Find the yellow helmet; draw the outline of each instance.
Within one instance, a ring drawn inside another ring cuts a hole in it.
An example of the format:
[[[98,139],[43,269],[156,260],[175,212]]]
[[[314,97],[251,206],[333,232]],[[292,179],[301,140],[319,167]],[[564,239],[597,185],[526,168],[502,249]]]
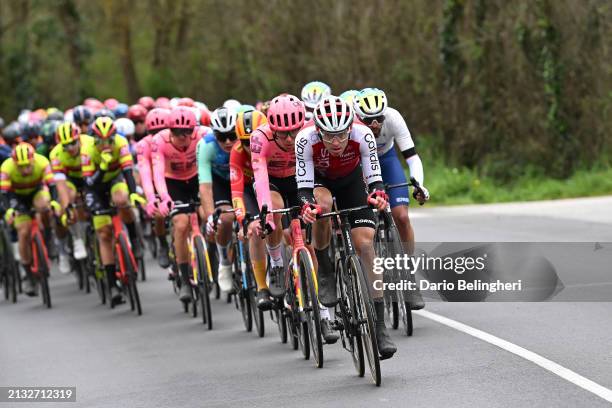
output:
[[[92,126],[92,131],[94,135],[97,139],[108,139],[115,135],[116,129],[114,122],[111,118],[106,116],[98,117],[94,122]]]
[[[365,88],[355,95],[353,101],[354,110],[361,119],[375,117],[384,115],[387,107],[387,101],[386,94],[382,90],[375,88]]]
[[[79,139],[80,135],[80,128],[74,124],[70,122],[64,122],[57,128],[56,133],[56,139],[57,143],[61,143],[62,145],[66,145],[70,144]]]
[[[247,110],[249,111],[239,112],[236,122],[236,126],[235,131],[237,135],[240,140],[248,140],[252,132],[260,126],[267,123],[267,119],[265,115],[261,112],[257,110]]]
[[[34,158],[35,151],[31,144],[24,142],[20,142],[14,149],[12,153],[12,158],[18,166],[25,166],[29,165],[33,162]]]

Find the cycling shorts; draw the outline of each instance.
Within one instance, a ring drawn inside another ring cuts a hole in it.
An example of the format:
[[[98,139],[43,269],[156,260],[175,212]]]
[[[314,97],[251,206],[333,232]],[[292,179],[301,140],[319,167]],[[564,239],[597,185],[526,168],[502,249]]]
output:
[[[254,189],[252,184],[245,186],[243,195],[243,199],[246,210],[246,212],[253,216],[259,214],[259,208]]]
[[[213,172],[212,173],[212,183],[214,206],[216,208],[223,205],[232,206],[231,185],[230,180],[227,180]]]
[[[199,187],[198,178],[197,175],[187,180],[182,180],[169,178],[165,178],[168,193],[173,201],[175,202],[179,201],[183,203],[197,202],[199,199]]]
[[[124,191],[126,194],[130,191],[121,174],[114,179],[106,183],[100,183],[88,188],[85,194],[85,202],[87,207],[92,211],[97,211],[107,209],[109,209],[112,201],[112,195],[118,191]]]
[[[362,206],[367,203],[367,190],[363,178],[361,166],[360,164],[352,172],[342,179],[328,179],[315,175],[315,188],[323,187],[328,189],[336,200],[336,205],[339,210]],[[374,212],[369,208],[350,213],[349,217],[349,221],[351,228],[364,227],[369,227],[374,229],[376,225],[376,218]]]
[[[399,184],[407,182],[405,173],[395,149],[392,149],[379,157],[382,177],[385,184]],[[405,187],[400,187],[386,190],[389,197],[389,201],[391,208],[403,205],[409,205],[409,191],[407,186]]]

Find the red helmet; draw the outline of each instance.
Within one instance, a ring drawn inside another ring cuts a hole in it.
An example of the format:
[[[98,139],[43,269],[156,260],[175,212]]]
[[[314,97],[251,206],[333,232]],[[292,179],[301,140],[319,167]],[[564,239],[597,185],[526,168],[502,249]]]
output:
[[[155,106],[155,102],[153,98],[149,96],[144,96],[140,98],[139,97],[138,104],[139,104],[146,108],[148,110],[150,110],[154,108]]]
[[[200,124],[204,126],[210,126],[211,122],[211,116],[209,110],[205,108],[200,108]]]
[[[113,98],[109,98],[104,101],[104,106],[107,108],[111,110],[114,110],[117,106],[119,103],[119,101],[117,99]]]
[[[188,97],[182,97],[184,98],[180,98],[177,103],[177,106],[184,106],[191,107],[195,106],[195,103],[193,99]]]
[[[179,107],[172,109],[168,118],[168,127],[172,129],[191,129],[195,128],[196,124],[196,117],[194,113],[190,108],[186,107]]]
[[[127,115],[129,119],[136,122],[137,121],[145,121],[146,116],[148,111],[145,107],[139,104],[136,104],[129,107]]]
[[[170,112],[169,110],[160,108],[153,108],[146,116],[146,120],[145,122],[148,133],[154,133],[167,128],[168,126],[168,119]]]
[[[300,128],[303,126],[305,118],[305,109],[302,101],[294,95],[284,94],[274,98],[270,103],[270,106],[267,112],[267,117],[271,131],[292,131]]]
[[[158,97],[155,101],[155,107],[157,108],[161,108],[170,109],[170,100],[166,97]]]

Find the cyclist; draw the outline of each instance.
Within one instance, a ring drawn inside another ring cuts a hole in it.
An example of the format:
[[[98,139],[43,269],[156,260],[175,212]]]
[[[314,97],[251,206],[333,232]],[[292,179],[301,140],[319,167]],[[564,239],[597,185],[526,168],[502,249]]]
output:
[[[261,126],[252,133],[250,143],[257,199],[260,210],[265,204],[270,209],[280,209],[286,206],[300,206],[296,181],[295,138],[304,124],[305,110],[302,101],[293,95],[286,94],[275,97],[271,102],[267,114],[268,124]],[[284,265],[282,255],[282,249],[283,227],[280,215],[269,214],[266,223],[272,231],[267,238],[266,248],[270,257],[271,271],[270,282],[272,295],[282,294],[284,290],[283,285]],[[321,311],[322,323],[322,333],[327,343],[334,343],[339,338],[339,334],[331,328],[328,310],[324,307]]]
[[[331,234],[330,219],[315,220],[318,212],[329,212],[332,208],[332,197],[336,197],[336,203],[339,209],[353,208],[369,203],[379,210],[386,208],[387,200],[380,172],[375,140],[371,131],[364,125],[353,123],[354,113],[350,105],[336,96],[327,96],[320,101],[313,112],[314,126],[305,127],[298,135],[295,142],[298,194],[303,206],[302,213],[304,222],[313,224],[313,242],[319,266],[318,271],[319,299],[326,306],[334,305],[337,301],[335,274],[333,264],[329,256],[329,245]],[[373,245],[375,222],[374,215],[369,208],[351,213],[349,218],[353,243],[365,267],[370,283],[377,279],[373,272],[374,249]],[[397,350],[385,328],[384,298],[382,290],[376,290],[371,286],[370,291],[374,300],[376,312],[376,333],[381,359],[390,358]],[[366,193],[366,184],[370,193]]]
[[[117,207],[122,220],[127,229],[135,257],[139,257],[141,249],[138,241],[134,214],[128,204],[134,205],[142,199],[136,192],[136,184],[133,173],[133,163],[127,140],[117,134],[114,122],[110,117],[104,116],[96,119],[92,124],[91,130],[94,136],[94,143],[83,145],[81,150],[82,170],[85,181],[85,201],[88,208],[93,211],[107,208],[111,202]],[[113,234],[110,216],[93,216],[93,222],[99,242],[101,260],[108,279],[112,305],[123,303],[123,289],[116,279],[113,248]],[[116,289],[116,293],[112,296],[112,289]]]
[[[168,118],[170,111],[166,109],[155,108],[146,115],[146,126],[148,135],[141,139],[136,145],[137,159],[141,183],[147,202],[146,211],[148,216],[154,219],[154,226],[155,234],[159,242],[158,263],[164,269],[170,267],[169,250],[168,244],[166,237],[165,220],[160,215],[156,205],[156,199],[152,176],[151,145],[154,135],[168,127]]]
[[[80,127],[81,133],[87,133],[90,123],[93,118],[93,115],[90,109],[85,106],[81,105],[76,107],[75,107],[72,113],[74,123],[75,123]]]
[[[117,118],[122,118],[126,117],[129,109],[128,105],[124,103],[119,103],[113,110],[113,112]]]
[[[138,99],[138,105],[140,105],[146,109],[148,111],[154,108],[155,106],[155,101],[152,97],[148,96],[144,96]]]
[[[134,136],[136,143],[146,135],[145,119],[148,112],[148,109],[143,106],[139,104],[135,104],[130,107],[128,111],[127,116],[135,125]]]
[[[201,138],[210,131],[207,127],[197,126],[194,113],[188,107],[177,107],[172,110],[168,117],[168,129],[163,130],[156,134],[151,144],[151,153],[154,185],[160,197],[159,212],[162,217],[168,216],[174,201],[180,201],[186,204],[198,200],[198,169],[196,163],[196,148]],[[190,228],[188,214],[178,214],[172,218],[174,251],[176,261],[181,277],[182,283],[179,296],[181,301],[189,303],[192,299],[189,277],[190,277],[189,250],[187,245]]]
[[[320,100],[325,97],[331,95],[331,88],[326,84],[322,82],[318,81],[311,81],[303,86],[301,93],[301,98],[304,103],[306,111],[306,121],[312,120],[312,113],[314,109]]]
[[[57,200],[57,193],[50,164],[47,158],[35,152],[33,147],[29,143],[21,142],[14,149],[11,158],[4,161],[0,169],[0,189],[2,193],[2,207],[6,209],[5,218],[8,224],[13,224],[18,233],[19,258],[27,276],[25,292],[28,296],[36,296],[38,292],[38,284],[31,271],[32,256],[31,249],[31,223],[30,212],[33,207],[39,215],[44,226],[49,227],[50,223],[49,211],[52,206],[56,211],[59,207]]]
[[[229,292],[232,288],[232,265],[229,256],[229,250],[231,245],[233,214],[225,213],[220,215],[216,235],[214,231],[212,214],[215,208],[226,209],[231,208],[232,197],[231,193],[229,163],[231,150],[237,139],[235,129],[237,113],[234,109],[222,107],[212,112],[211,119],[212,134],[199,142],[197,152],[199,187],[202,209],[207,220],[207,235],[211,236],[214,234],[219,259],[218,278],[219,289]]]
[[[80,128],[74,123],[65,122],[58,127],[56,134],[58,143],[52,150],[50,154],[51,165],[58,191],[58,195],[62,210],[62,222],[56,227],[56,234],[60,241],[65,241],[66,233],[63,224],[69,224],[69,229],[73,239],[73,254],[76,259],[85,259],[87,254],[83,240],[83,233],[77,221],[85,222],[87,218],[85,212],[81,209],[75,212],[70,212],[70,218],[66,210],[69,206],[74,204],[79,196],[79,192],[84,190],[84,182],[81,161],[81,147],[85,145],[85,150],[94,143],[94,139],[90,136],[81,133]],[[66,256],[65,245],[60,245],[60,271],[65,274],[71,271],[68,257]]]
[[[398,111],[388,106],[386,94],[382,90],[374,88],[366,88],[359,92],[354,98],[354,108],[357,115],[364,124],[369,127],[376,139],[377,146],[383,180],[386,184],[397,184],[406,182],[405,174],[394,148],[396,143],[409,168],[411,176],[415,178],[421,186],[421,190],[417,194],[416,199],[422,203],[429,200],[429,191],[423,186],[424,174],[422,162],[415,149],[415,145],[404,119]],[[408,187],[391,189],[389,193],[392,214],[408,254],[414,253],[414,233],[410,222],[408,210],[409,198]],[[413,310],[417,310],[425,307],[420,291],[409,291],[409,301]]]
[[[256,196],[253,187],[253,171],[251,163],[250,138],[252,132],[260,126],[267,123],[267,117],[256,109],[238,113],[236,124],[236,133],[240,142],[235,144],[230,153],[230,172],[232,204],[236,211],[236,217],[241,226],[246,212],[252,215],[259,213]],[[263,310],[268,310],[272,307],[273,303],[266,280],[266,255],[264,242],[256,232],[256,222],[252,222],[248,227],[247,236],[251,261],[257,286],[257,306]]]

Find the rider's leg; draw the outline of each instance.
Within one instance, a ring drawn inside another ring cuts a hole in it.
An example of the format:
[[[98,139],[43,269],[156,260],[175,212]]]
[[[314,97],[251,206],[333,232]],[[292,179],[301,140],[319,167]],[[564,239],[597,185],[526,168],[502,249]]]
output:
[[[138,239],[134,213],[129,205],[129,198],[127,185],[123,182],[120,182],[113,185],[111,189],[111,198],[115,206],[119,208],[119,214],[128,231],[129,238],[132,245],[132,250],[135,257],[139,257],[141,253],[141,249],[140,248],[141,244]]]
[[[414,232],[410,222],[407,205],[399,205],[391,208],[391,212],[401,238],[405,250],[407,254],[412,255],[414,252],[415,247]]]
[[[15,230],[17,231],[19,254],[21,264],[25,270],[27,279],[24,291],[28,296],[33,296],[37,294],[37,281],[35,281],[31,271],[32,258],[31,247],[31,229],[32,225],[31,218],[26,215],[17,215],[14,221]]]
[[[322,304],[326,306],[333,306],[337,301],[337,295],[335,277],[333,264],[329,252],[329,246],[331,235],[331,224],[330,219],[323,219],[316,221],[313,225],[313,243],[315,255],[317,262],[317,272],[319,291],[319,299]],[[318,187],[314,189],[315,200],[321,207],[322,213],[331,212],[333,203],[331,192],[326,188],[322,187]]]
[[[216,246],[219,259],[219,265],[218,282],[221,289],[225,291],[228,291],[232,289],[232,261],[230,258],[230,254],[232,231],[232,225],[234,217],[233,213],[222,213],[219,218],[219,223],[217,228],[217,232],[215,236]],[[222,210],[230,209],[232,207],[228,205],[220,205],[216,207]]]
[[[166,233],[165,222],[164,218],[160,216],[155,216],[152,221],[154,225],[154,232],[159,244],[158,259],[158,263],[162,268],[166,268],[170,266],[169,253],[169,246],[166,237]]]
[[[186,302],[191,301],[192,297],[189,277],[190,273],[188,240],[190,231],[189,224],[189,216],[186,214],[177,214],[172,218],[173,228],[174,249],[176,262],[178,267],[182,282],[180,294],[180,299]]]

